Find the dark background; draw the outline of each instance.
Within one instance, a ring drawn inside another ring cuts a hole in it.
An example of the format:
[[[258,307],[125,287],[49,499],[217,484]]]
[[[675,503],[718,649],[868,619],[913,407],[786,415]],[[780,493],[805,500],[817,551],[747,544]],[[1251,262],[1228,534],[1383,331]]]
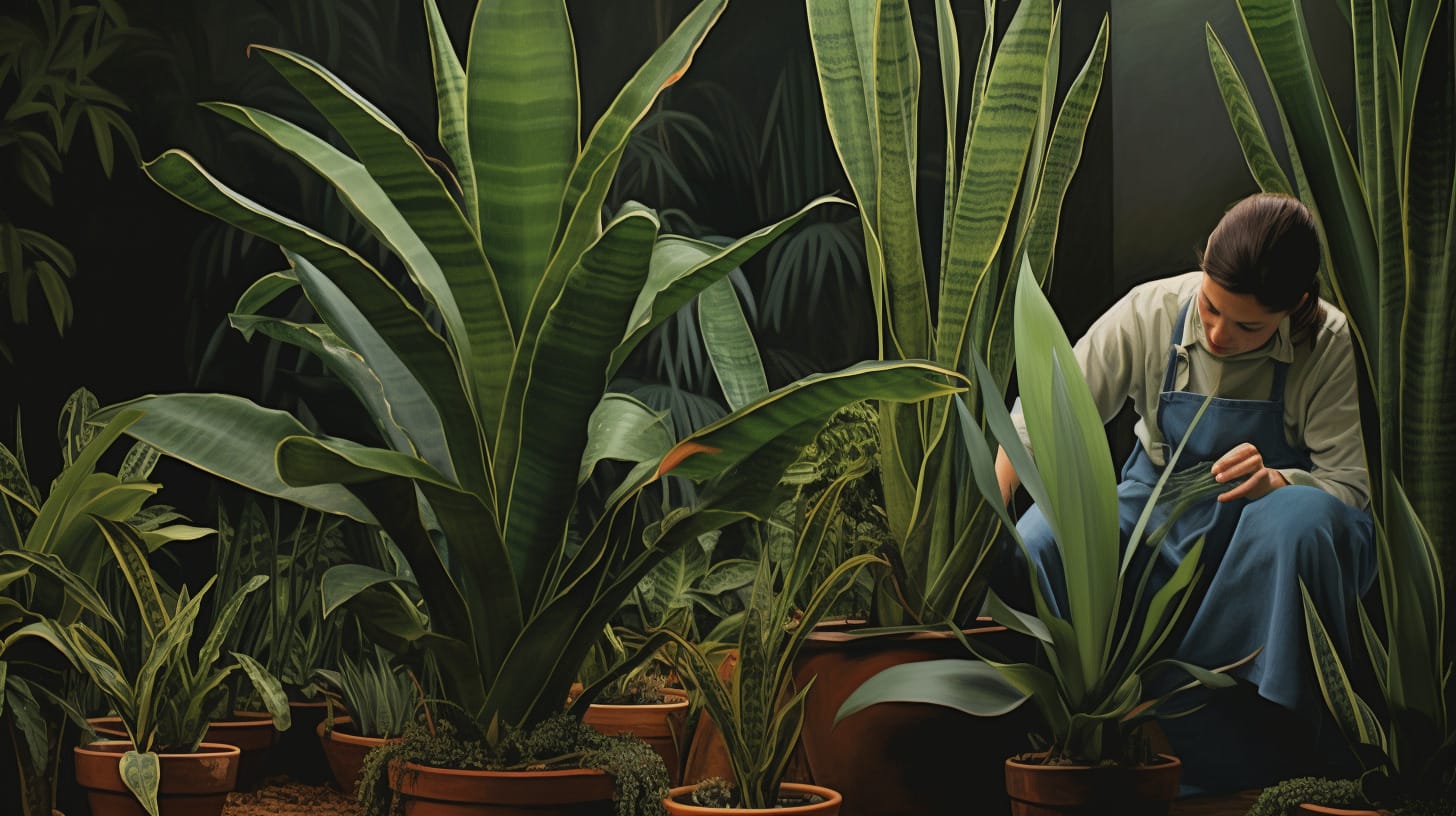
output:
[[[0,147],[0,210],[57,238],[76,253],[78,272],[70,287],[76,318],[61,337],[46,320],[39,294],[31,292],[32,325],[2,326],[16,359],[0,373],[0,437],[10,442],[19,415],[34,479],[44,485],[59,466],[53,426],[61,404],[73,389],[86,385],[106,404],[147,393],[215,389],[273,401],[279,386],[261,381],[269,350],[220,327],[237,297],[254,278],[285,265],[273,247],[240,239],[154,186],[134,163],[120,155],[113,178],[105,178],[83,132],[56,181],[54,207],[45,207],[18,184]],[[1254,87],[1276,146],[1279,129],[1232,0],[1078,0],[1063,4],[1062,91],[1081,66],[1104,13],[1112,15],[1109,62],[1081,165],[1064,206],[1050,293],[1070,336],[1077,337],[1101,311],[1136,282],[1194,268],[1197,249],[1223,208],[1255,189],[1223,112],[1204,48],[1204,22],[1212,23]],[[195,104],[213,98],[245,103],[280,114],[304,116],[304,104],[246,46],[251,42],[282,46],[315,57],[383,109],[428,150],[436,153],[429,60],[420,3],[394,0],[241,0],[237,2],[120,0],[140,38],[105,63],[97,80],[126,100],[144,161],[172,147],[187,150],[214,174],[285,213],[319,212],[319,192],[300,180],[307,175],[231,123]],[[685,81],[666,95],[665,104],[711,117],[731,115],[751,130],[761,128],[777,77],[787,69],[812,70],[803,4],[786,0],[735,0],[706,40]],[[567,0],[576,31],[584,122],[588,125],[689,6],[684,0]],[[839,366],[872,354],[870,313],[861,305],[858,317],[803,310],[763,341],[817,350],[817,365]],[[695,201],[642,199],[651,207],[680,207],[723,234],[741,234],[765,223],[739,196],[744,181],[706,170],[707,177],[687,179]],[[174,463],[161,465],[162,501],[205,516],[207,478]],[[1311,13],[1327,78],[1341,63],[1343,22],[1334,10]],[[817,138],[822,154],[804,153],[806,177],[826,180],[822,192],[849,196],[821,123]],[[981,2],[955,1],[963,48],[980,43]],[[465,0],[438,0],[457,43],[463,39],[474,4]],[[37,19],[32,0],[6,0],[0,14]],[[1116,456],[1127,449],[1131,425],[1124,418],[1111,427]],[[923,75],[934,76],[933,34],[922,38]],[[938,93],[922,90],[922,116],[937,116]],[[912,0],[921,21],[934,21],[930,0]],[[1330,89],[1337,99],[1347,98],[1348,78]],[[998,23],[1004,27],[1015,5],[1003,2]],[[700,90],[711,83],[727,93],[716,97]],[[725,97],[738,111],[722,111]]]

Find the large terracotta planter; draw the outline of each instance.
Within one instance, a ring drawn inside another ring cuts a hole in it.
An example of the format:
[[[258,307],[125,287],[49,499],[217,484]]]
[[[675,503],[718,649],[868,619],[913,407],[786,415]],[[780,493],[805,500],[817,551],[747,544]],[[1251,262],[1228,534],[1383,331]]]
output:
[[[404,816],[612,816],[614,788],[612,778],[600,770],[587,769],[505,772],[445,769],[405,763],[390,769],[390,786],[402,796]]]
[[[679,689],[661,689],[666,702],[659,704],[618,705],[614,704],[590,704],[582,722],[607,735],[632,734],[648,743],[663,759],[667,769],[670,787],[678,785],[682,777],[682,755],[680,745],[685,733],[686,719],[689,702],[687,692]]]
[[[1176,757],[1160,753],[1163,762],[1142,766],[1046,765],[1009,759],[1005,761],[1005,787],[1011,802],[1013,816],[1098,816],[1115,813],[1125,816],[1165,816],[1177,795],[1182,766]]]
[[[163,816],[217,816],[222,812],[228,792],[234,789],[240,752],[236,746],[204,742],[193,754],[161,754],[158,805]],[[77,784],[85,789],[92,816],[146,816],[146,811],[122,781],[119,770],[120,756],[133,747],[129,741],[100,741],[74,748]]]
[[[314,728],[322,751],[333,778],[340,790],[351,798],[357,795],[357,781],[365,756],[375,748],[386,743],[398,741],[398,738],[367,737],[353,733],[353,722],[351,717],[342,716],[334,718],[334,728],[329,730],[327,721],[321,721]]]
[[[1027,747],[1026,734],[1034,728],[1034,715],[1029,706],[996,719],[975,717],[935,705],[915,703],[889,703],[868,707],[835,724],[835,717],[844,700],[865,680],[891,665],[935,659],[973,657],[950,632],[907,632],[863,636],[852,623],[824,623],[809,635],[795,663],[795,682],[800,686],[814,679],[807,697],[801,743],[811,781],[842,793],[844,816],[920,816],[931,813],[965,813],[968,791],[974,791],[976,813],[998,814],[1007,812],[1002,766],[1007,756]],[[991,624],[963,630],[968,639],[986,641],[1004,653],[1019,645],[1011,639],[1021,637]]]
[[[211,722],[204,736],[204,742],[223,743],[237,746],[241,752],[237,776],[237,791],[254,791],[263,779],[268,766],[270,752],[277,739],[279,732],[274,728],[270,715],[244,712],[234,712],[234,719]]]
[[[836,791],[822,786],[794,783],[783,783],[780,787],[781,807],[770,809],[748,809],[740,808],[730,809],[712,808],[691,804],[689,797],[697,785],[687,785],[673,788],[663,802],[669,816],[746,816],[750,814],[762,814],[766,816],[835,816],[841,812],[843,797]],[[823,800],[809,804],[788,805],[783,797],[802,796],[806,794],[815,794]]]

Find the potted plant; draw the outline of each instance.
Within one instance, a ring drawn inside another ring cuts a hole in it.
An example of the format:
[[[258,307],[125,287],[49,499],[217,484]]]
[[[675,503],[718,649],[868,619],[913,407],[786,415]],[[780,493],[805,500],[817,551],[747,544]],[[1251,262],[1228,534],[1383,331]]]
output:
[[[1051,610],[1032,565],[1029,570],[1034,614],[1012,610],[992,591],[987,607],[992,619],[1033,639],[1044,659],[1035,663],[1006,661],[967,641],[980,660],[943,660],[891,667],[870,678],[846,701],[839,718],[877,702],[914,700],[944,706],[978,716],[995,716],[1031,700],[1047,732],[1046,749],[1006,760],[1006,785],[1015,813],[1035,813],[1048,806],[1090,815],[1117,806],[1165,810],[1177,793],[1180,765],[1175,756],[1153,754],[1142,727],[1156,717],[1175,715],[1178,694],[1197,687],[1224,688],[1235,682],[1223,672],[1242,663],[1210,669],[1159,656],[1201,574],[1200,541],[1157,592],[1144,591],[1154,558],[1135,559],[1136,551],[1158,547],[1166,523],[1151,532],[1146,527],[1157,502],[1174,500],[1165,491],[1182,448],[1172,457],[1133,531],[1125,557],[1119,527],[1115,474],[1105,433],[1059,320],[1025,268],[1015,299],[1016,370],[1032,451],[1023,444],[983,362],[975,360],[991,430],[1015,465],[1032,497],[1056,523],[1057,545],[1068,574],[1083,577],[1069,583],[1065,618]],[[1007,530],[1015,537],[1015,526],[1001,503],[990,449],[963,411],[969,455],[977,486],[1002,515]],[[1173,478],[1181,498],[1192,500],[1203,492],[1222,489],[1205,468],[1190,468]],[[1188,682],[1162,690],[1162,672],[1187,674]]]
[[[117,713],[127,741],[103,741],[75,748],[77,781],[87,792],[93,814],[133,812],[138,804],[152,816],[162,816],[178,805],[203,807],[203,812],[218,813],[235,781],[239,753],[236,746],[202,742],[210,721],[208,715],[229,675],[242,670],[254,681],[277,726],[287,728],[289,711],[280,684],[252,657],[234,652],[226,663],[221,647],[236,611],[248,594],[265,584],[267,576],[256,576],[227,601],[195,654],[190,649],[202,602],[216,578],[211,578],[195,596],[183,590],[170,602],[164,597],[147,561],[146,540],[129,524],[95,516],[95,521],[126,578],[140,628],[135,661],[129,660],[130,650],[115,651],[85,622],[64,623],[49,618],[27,626],[16,635],[44,639],[57,648],[98,687]]]
[[[433,51],[444,160],[431,159],[380,111],[313,60],[271,47],[252,48],[317,108],[353,155],[290,122],[237,104],[211,106],[301,160],[334,186],[389,258],[393,278],[357,252],[226,187],[180,151],[168,151],[145,167],[151,177],[182,200],[279,245],[292,268],[266,277],[245,292],[232,321],[245,332],[279,338],[316,356],[354,395],[374,437],[367,444],[339,437],[243,399],[219,394],[153,395],[119,406],[144,413],[128,432],[187,462],[268,495],[381,526],[405,557],[428,607],[423,611],[397,594],[359,592],[360,617],[384,623],[438,666],[447,710],[427,739],[403,742],[389,780],[418,793],[420,780],[461,777],[457,771],[408,761],[461,756],[429,747],[453,728],[475,756],[516,766],[541,725],[560,733],[555,718],[590,645],[639,579],[673,548],[739,518],[762,512],[782,469],[828,414],[856,399],[916,400],[957,390],[955,374],[924,362],[872,362],[795,382],[678,441],[644,405],[605,387],[621,361],[654,326],[794,223],[797,214],[724,247],[662,234],[653,211],[630,203],[604,221],[602,205],[626,138],[662,89],[678,79],[726,3],[714,0],[696,6],[628,83],[581,144],[575,52],[565,6],[524,0],[478,4],[466,64],[461,65],[433,1],[424,4]],[[644,539],[631,520],[641,490],[669,474],[700,483],[697,504],[671,513]],[[578,489],[603,458],[628,462],[631,469],[590,524],[573,530]],[[301,324],[265,314],[274,298],[301,291],[319,321]],[[476,770],[468,776],[478,793],[529,781],[525,772]],[[591,777],[589,797],[603,797],[602,772],[576,768],[582,755],[568,750],[551,774]],[[553,776],[547,793],[568,790]]]
[[[974,67],[962,67],[963,32],[949,3],[935,3],[934,19],[917,26],[907,0],[881,0],[851,9],[846,0],[806,0],[811,42],[829,131],[858,205],[882,359],[930,358],[944,367],[970,373],[970,350],[982,354],[999,383],[1006,383],[1012,347],[1006,310],[1025,254],[1039,285],[1049,276],[1063,200],[1080,158],[1084,136],[1101,87],[1109,37],[1106,18],[1062,99],[1062,12],[1055,0],[1018,0],[1008,25],[1002,3],[985,3]],[[848,813],[875,814],[877,803],[914,801],[919,809],[938,812],[959,806],[965,774],[992,780],[1000,774],[1000,756],[978,750],[1014,724],[920,712],[908,706],[883,706],[833,729],[834,714],[857,682],[882,665],[965,654],[940,624],[951,619],[983,639],[993,634],[979,621],[999,519],[955,473],[963,433],[949,398],[922,409],[881,405],[878,427],[879,475],[888,525],[889,569],[877,570],[876,593],[864,626],[825,633],[804,653],[821,679],[811,696],[803,742],[813,776],[843,790]],[[891,760],[933,764],[944,738],[969,746],[940,784],[906,788],[877,769]],[[934,30],[941,94],[929,119],[919,111],[921,70],[917,34]],[[944,170],[942,188],[929,195],[916,187],[927,172],[916,160],[933,151]],[[978,430],[985,425],[980,393],[965,396]],[[920,633],[876,631],[908,625]],[[944,202],[939,212],[922,208],[926,201]]]
[[[1452,563],[1450,490],[1456,450],[1441,418],[1451,389],[1451,372],[1440,351],[1450,346],[1446,320],[1453,303],[1450,217],[1456,168],[1446,159],[1451,153],[1453,114],[1447,97],[1453,17],[1448,10],[1412,10],[1386,2],[1363,3],[1348,18],[1356,105],[1352,147],[1330,138],[1340,127],[1299,3],[1241,0],[1237,6],[1279,113],[1287,157],[1276,156],[1253,106],[1248,86],[1211,27],[1206,31],[1209,56],[1229,118],[1253,177],[1261,189],[1297,195],[1315,214],[1328,245],[1327,278],[1350,321],[1363,364],[1359,378],[1375,531],[1380,600],[1378,620],[1359,606],[1363,641],[1377,689],[1360,694],[1309,599],[1305,597],[1306,629],[1325,701],[1364,770],[1360,788],[1365,801],[1384,807],[1450,809],[1456,796],[1456,685],[1451,682],[1450,587],[1440,565]],[[1292,179],[1282,171],[1284,157],[1297,171]],[[1381,98],[1401,101],[1387,110],[1375,103]]]
[[[46,492],[34,485],[22,445],[0,448],[0,559],[6,566],[0,573],[0,605],[10,611],[0,619],[0,664],[5,667],[0,685],[0,720],[15,751],[17,800],[9,803],[14,811],[28,816],[49,816],[55,805],[61,751],[74,740],[75,730],[66,730],[69,722],[84,730],[84,711],[64,692],[69,666],[63,655],[38,639],[11,637],[25,626],[46,618],[70,625],[90,614],[112,624],[105,597],[95,590],[103,565],[110,559],[105,541],[90,518],[93,514],[139,525],[150,548],[205,535],[209,531],[177,522],[181,517],[164,505],[148,504],[161,486],[148,480],[157,453],[142,443],[132,445],[114,474],[99,468],[135,415],[119,415],[101,428],[87,424],[99,406],[92,392],[81,387],[69,396],[57,418],[62,468]]]
[[[811,813],[831,816],[838,813],[843,795],[828,787],[783,781],[804,721],[805,701],[814,681],[795,687],[794,660],[813,629],[862,570],[880,559],[864,553],[846,559],[808,593],[810,578],[838,509],[840,493],[856,474],[852,472],[838,479],[808,512],[789,553],[777,553],[770,546],[760,546],[756,578],[733,641],[726,665],[709,654],[716,646],[702,647],[669,632],[666,637],[681,647],[679,664],[691,688],[701,695],[703,708],[721,735],[732,778],[714,777],[674,788],[663,802],[670,814],[703,814],[727,807],[751,813]],[[809,600],[800,607],[798,600],[807,594]]]
[[[244,750],[237,789],[252,790],[268,773],[283,773],[300,782],[321,783],[330,773],[314,732],[325,713],[326,704],[309,678],[315,667],[337,665],[342,631],[340,620],[325,620],[320,596],[322,575],[332,566],[353,559],[345,547],[340,518],[306,510],[291,515],[275,500],[268,514],[254,497],[245,496],[237,513],[231,516],[222,502],[218,502],[215,563],[219,594],[226,598],[255,574],[269,575],[268,590],[251,595],[240,610],[225,648],[255,656],[282,684],[289,697],[290,729],[281,733],[274,731],[245,675],[235,675],[214,715],[214,725],[208,740],[237,744]]]
[[[357,798],[357,782],[364,758],[372,750],[387,742],[399,740],[416,719],[416,711],[421,700],[421,687],[413,676],[394,662],[392,654],[374,644],[357,663],[346,652],[339,655],[340,669],[317,669],[313,675],[327,701],[327,715],[317,725],[315,731],[322,747],[333,778],[338,787],[352,798]]]
[[[585,723],[607,734],[632,734],[644,740],[663,758],[670,786],[680,783],[689,699],[678,678],[674,660],[663,657],[664,647],[645,648],[645,639],[630,632],[620,633],[609,623],[581,666],[579,685],[574,683],[571,703],[587,702],[585,710],[575,706]]]

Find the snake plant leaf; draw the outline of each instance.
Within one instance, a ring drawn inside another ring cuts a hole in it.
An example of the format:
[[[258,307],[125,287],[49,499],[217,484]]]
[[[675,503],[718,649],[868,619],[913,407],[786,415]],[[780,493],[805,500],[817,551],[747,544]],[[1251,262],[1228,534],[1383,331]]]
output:
[[[1349,679],[1334,644],[1305,583],[1301,579],[1300,586],[1306,631],[1322,695],[1340,728],[1351,742],[1384,746],[1384,738],[1379,722],[1368,705],[1360,696]]]
[[[621,393],[606,393],[593,411],[588,422],[587,440],[578,471],[577,482],[578,487],[585,482],[598,462],[608,459],[629,462],[639,462],[658,459],[672,447],[674,441],[664,414],[653,410],[638,400]]]
[[[266,710],[270,713],[275,729],[280,732],[288,730],[291,725],[291,711],[287,695],[278,679],[271,674],[262,664],[248,655],[235,652],[229,652],[246,673],[254,688],[260,695]]]
[[[287,436],[309,433],[307,428],[285,412],[264,408],[239,397],[219,394],[146,395],[111,407],[118,411],[135,409],[138,413],[126,432],[197,468],[269,495],[295,502],[309,508],[343,515],[365,523],[374,523],[373,517],[360,501],[340,486],[290,487],[279,478],[273,464],[273,450]]]
[[[322,362],[328,371],[344,383],[366,409],[380,435],[396,450],[415,452],[416,448],[408,433],[394,417],[394,410],[385,393],[380,379],[357,352],[348,346],[325,324],[303,324],[279,318],[234,313],[229,319],[232,326],[249,339],[255,332],[304,350]]]
[[[495,0],[479,4],[471,30],[466,66],[465,109],[470,114],[469,141],[477,188],[480,231],[498,279],[504,306],[519,334],[536,288],[537,277],[550,260],[564,193],[578,148],[580,130],[576,54],[564,0]],[[511,87],[511,94],[496,91]]]
[[[946,707],[975,716],[1000,716],[1016,709],[1030,698],[1028,694],[1010,683],[995,668],[981,661],[969,659],[940,659],[915,662],[888,667],[864,682],[842,704],[835,717],[836,724],[869,706],[885,702],[929,703]]]
[[[254,127],[266,128],[265,134],[309,163],[351,202],[366,224],[403,261],[425,297],[438,308],[461,359],[476,362],[463,372],[467,389],[473,385],[486,410],[493,410],[488,391],[501,394],[510,360],[499,351],[512,347],[513,337],[499,283],[467,219],[417,146],[383,113],[322,66],[305,57],[285,50],[253,45],[255,49],[327,119],[355,152],[367,173],[334,178],[333,171],[347,172],[347,159],[329,151],[328,145],[284,121],[259,112],[249,116]]]
[[[239,297],[232,311],[240,315],[252,315],[261,313],[263,309],[278,299],[281,295],[298,287],[299,283],[296,275],[290,270],[283,270],[264,275],[249,285]]]
[[[417,584],[410,578],[363,564],[337,564],[325,571],[321,579],[320,588],[322,613],[326,617],[361,593],[371,588],[392,585],[417,588]]]
[[[54,582],[61,588],[61,593],[83,609],[113,627],[119,626],[107,602],[90,583],[71,570],[60,557],[52,553],[36,552],[24,549],[0,550],[0,570],[8,570],[0,574],[0,591],[15,580],[28,577],[32,580],[44,582]],[[17,602],[15,607],[26,613],[30,612]],[[6,626],[0,625],[0,632],[5,631]]]
[[[749,453],[784,430],[801,422],[809,415],[828,416],[849,403],[865,399],[908,401],[956,393],[964,380],[959,375],[924,361],[904,361],[898,364],[882,361],[866,361],[839,371],[809,376],[792,385],[775,391],[763,400],[742,410],[730,420],[721,420],[697,431],[679,442],[673,451],[689,454],[669,472],[691,478],[708,478],[743,460]],[[674,454],[669,452],[663,463],[670,461]]]
[[[698,296],[698,323],[712,367],[730,410],[737,410],[768,396],[769,388],[759,351],[741,304],[738,293],[729,278],[723,278],[703,290]]]
[[[1278,162],[1260,120],[1247,85],[1234,66],[1230,55],[1210,24],[1205,25],[1205,38],[1210,62],[1233,129],[1251,173],[1261,190],[1295,195],[1295,191]]]
[[[835,196],[823,196],[813,200],[791,215],[724,246],[674,235],[660,236],[654,245],[646,283],[633,308],[628,330],[613,354],[608,376],[617,371],[628,355],[650,332],[702,291],[721,279],[801,221],[805,215],[822,206],[849,203]]]
[[[439,119],[438,136],[450,159],[459,194],[471,227],[478,234],[480,230],[479,205],[474,164],[470,155],[469,126],[466,110],[466,75],[457,55],[435,0],[426,0],[425,7]]]
[[[262,587],[269,579],[269,575],[259,574],[253,576],[219,607],[212,619],[217,622],[198,651],[198,665],[209,666],[217,662],[220,657],[223,644],[227,642],[238,615],[248,595]]]
[[[146,550],[138,535],[128,525],[100,516],[93,516],[94,521],[102,533],[114,556],[118,567],[124,576],[132,597],[135,601],[143,624],[150,638],[156,639],[170,625],[171,618],[146,558]]]
[[[132,792],[150,816],[162,816],[157,800],[161,777],[159,756],[151,751],[141,752],[129,750],[119,759],[119,773],[128,790]]]

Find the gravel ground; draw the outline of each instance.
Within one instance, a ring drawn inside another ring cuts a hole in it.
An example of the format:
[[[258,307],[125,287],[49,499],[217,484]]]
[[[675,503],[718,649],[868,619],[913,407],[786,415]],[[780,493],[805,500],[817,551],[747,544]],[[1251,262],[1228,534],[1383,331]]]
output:
[[[256,790],[245,793],[234,792],[228,795],[223,816],[357,816],[358,804],[332,787],[323,785],[306,785],[282,777],[268,780]]]

